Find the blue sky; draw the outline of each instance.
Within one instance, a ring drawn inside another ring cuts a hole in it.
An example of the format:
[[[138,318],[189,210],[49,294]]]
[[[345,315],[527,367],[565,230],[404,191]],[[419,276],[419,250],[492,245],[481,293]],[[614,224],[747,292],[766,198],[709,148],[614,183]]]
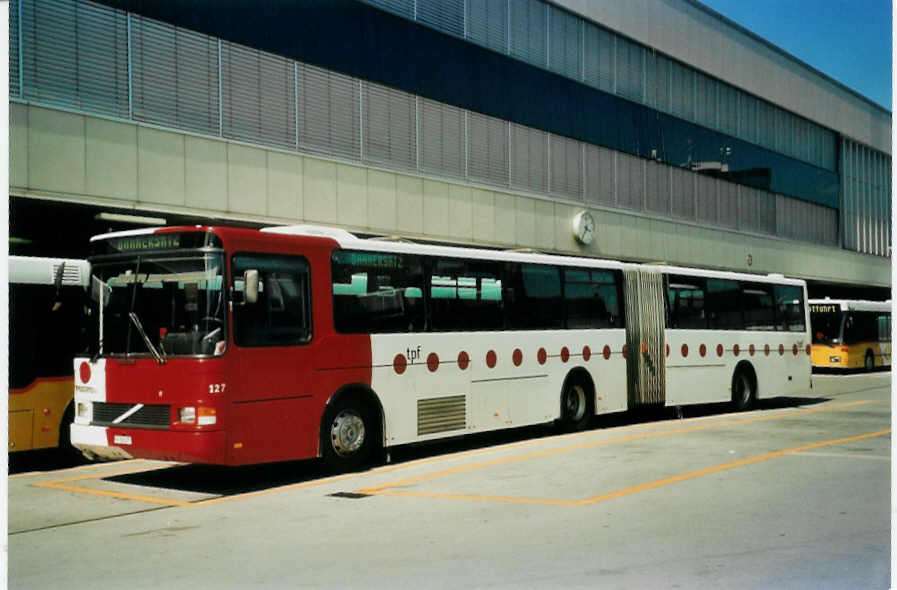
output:
[[[892,39],[891,24],[892,10],[890,0],[699,0],[705,5],[877,103],[891,111],[891,73]]]

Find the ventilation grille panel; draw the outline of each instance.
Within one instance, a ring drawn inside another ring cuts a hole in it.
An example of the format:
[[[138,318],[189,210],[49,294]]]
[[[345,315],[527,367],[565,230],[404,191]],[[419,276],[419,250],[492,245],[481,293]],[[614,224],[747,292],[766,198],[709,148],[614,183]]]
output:
[[[417,400],[418,435],[465,429],[466,425],[466,395],[461,395]]]

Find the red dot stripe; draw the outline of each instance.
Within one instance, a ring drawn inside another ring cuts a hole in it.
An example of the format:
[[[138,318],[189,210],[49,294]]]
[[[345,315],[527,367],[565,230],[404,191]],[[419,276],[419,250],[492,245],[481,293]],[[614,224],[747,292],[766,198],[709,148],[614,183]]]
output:
[[[431,352],[427,358],[427,367],[430,372],[436,372],[439,366],[439,357],[435,352]]]
[[[458,366],[462,371],[467,369],[469,365],[470,361],[470,357],[466,351],[461,351],[458,356]]]
[[[393,363],[393,367],[395,372],[400,375],[404,373],[406,369],[407,365],[407,360],[403,354],[397,354],[394,358]]]

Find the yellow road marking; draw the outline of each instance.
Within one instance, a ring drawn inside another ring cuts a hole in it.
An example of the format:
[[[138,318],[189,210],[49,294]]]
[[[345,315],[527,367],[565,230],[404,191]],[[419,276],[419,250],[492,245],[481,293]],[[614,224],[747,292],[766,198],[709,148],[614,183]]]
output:
[[[539,444],[559,440],[603,435],[607,431],[588,431],[527,440],[508,444],[489,447],[379,467],[365,472],[344,474],[263,490],[188,502],[67,485],[68,482],[92,479],[97,475],[89,475],[32,484],[37,486],[111,497],[138,500],[176,506],[197,507],[317,486],[362,476],[380,474],[411,467]],[[555,454],[566,451],[640,439],[657,437],[760,421],[783,418],[873,403],[873,400],[861,400],[816,408],[802,409],[769,415],[717,422],[686,428],[650,432],[602,440],[503,459],[485,462],[435,473],[420,478],[428,479],[496,464]],[[386,495],[405,495],[401,492],[386,490],[419,478],[408,478],[404,480],[367,489],[359,492]],[[163,466],[149,466],[105,474],[100,477],[109,477],[183,465],[179,463]],[[616,429],[622,431],[643,428],[648,425],[641,423]],[[712,420],[714,415],[687,419],[688,422]],[[542,503],[565,504],[551,500],[546,500]],[[83,466],[87,468],[105,466],[109,464]]]
[[[58,489],[69,491],[112,497],[120,499],[135,500],[173,506],[191,506],[193,503],[155,497],[132,494],[96,489],[60,484],[53,482],[33,484],[43,487]]]
[[[500,458],[488,461],[461,466],[418,476],[414,476],[391,482],[358,490],[358,492],[372,494],[387,489],[415,483],[436,478],[493,466],[553,455],[578,450],[613,444],[713,429],[722,427],[784,418],[861,405],[871,403],[870,399],[818,408],[787,412],[766,416],[758,416],[673,429],[648,432],[619,437],[591,441],[574,445],[544,450],[526,454]]]
[[[601,495],[572,501],[532,498],[462,494],[432,493],[397,490],[373,490],[365,492],[370,494],[426,498],[487,501],[513,503],[571,506],[586,506],[679,482],[772,459],[777,457],[804,452],[809,450],[887,435],[891,433],[891,429],[886,429],[854,436],[808,444],[772,452],[745,459],[690,472]]]

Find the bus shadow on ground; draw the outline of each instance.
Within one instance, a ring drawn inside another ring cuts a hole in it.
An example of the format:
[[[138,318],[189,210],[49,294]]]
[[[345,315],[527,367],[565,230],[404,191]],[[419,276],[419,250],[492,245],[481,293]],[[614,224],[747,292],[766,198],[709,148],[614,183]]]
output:
[[[36,471],[51,471],[69,468],[90,463],[80,453],[73,448],[65,449],[49,449],[22,451],[8,454],[8,474],[26,473]]]
[[[218,496],[232,496],[314,481],[332,475],[320,459],[236,467],[228,467],[205,465],[182,465],[130,474],[102,478],[107,481],[175,491],[193,492]],[[456,453],[554,436],[560,431],[551,425],[539,425],[494,432],[474,434],[463,437],[419,444],[396,447],[389,450],[389,464],[398,464]],[[593,419],[587,430],[597,430],[674,420],[719,415],[731,412],[731,407],[725,403],[715,403],[653,409],[598,416]],[[831,400],[824,397],[780,397],[759,401],[754,408],[760,411],[814,406]]]

